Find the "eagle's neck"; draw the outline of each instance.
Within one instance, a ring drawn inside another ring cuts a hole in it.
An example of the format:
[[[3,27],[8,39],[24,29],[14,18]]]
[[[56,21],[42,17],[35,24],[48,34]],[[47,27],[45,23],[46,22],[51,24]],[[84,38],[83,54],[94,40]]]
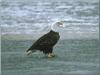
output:
[[[57,25],[56,24],[52,24],[51,26],[51,30],[55,32],[58,32],[57,27]]]

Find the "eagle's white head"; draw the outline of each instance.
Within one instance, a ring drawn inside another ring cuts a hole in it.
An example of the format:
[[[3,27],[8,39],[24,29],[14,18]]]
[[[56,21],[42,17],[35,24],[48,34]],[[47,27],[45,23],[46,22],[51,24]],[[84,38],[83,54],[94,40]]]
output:
[[[65,26],[62,21],[58,21],[60,22],[57,22],[51,25],[51,29],[54,31],[58,31],[58,33],[60,29],[65,28]]]

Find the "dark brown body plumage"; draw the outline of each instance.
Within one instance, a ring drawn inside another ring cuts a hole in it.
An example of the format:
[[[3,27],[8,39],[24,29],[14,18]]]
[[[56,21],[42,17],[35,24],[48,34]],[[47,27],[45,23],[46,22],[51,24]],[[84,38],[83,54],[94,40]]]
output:
[[[48,54],[48,53],[52,53],[53,49],[53,47],[58,41],[60,37],[58,32],[56,32],[52,30],[51,31],[39,38],[27,51],[27,52],[31,50],[33,52],[37,50],[43,51],[43,53]]]

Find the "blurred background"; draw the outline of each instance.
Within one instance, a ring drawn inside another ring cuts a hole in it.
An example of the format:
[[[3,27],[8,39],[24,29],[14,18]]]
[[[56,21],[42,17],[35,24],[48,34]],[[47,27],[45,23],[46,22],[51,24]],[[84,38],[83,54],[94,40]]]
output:
[[[65,39],[70,38],[99,38],[99,5],[98,0],[63,0],[37,0],[17,0],[2,0],[0,3],[0,22],[2,35],[9,38],[10,37],[14,38],[13,35],[17,36],[17,40],[19,38],[25,37],[23,38],[30,38],[28,37],[36,38],[42,34],[43,34],[49,31],[50,29],[50,25],[57,21],[64,21],[64,23],[66,26],[67,27],[60,31],[62,32],[61,34],[62,36],[60,37]],[[19,36],[21,37],[18,37]],[[77,37],[74,37],[75,36]]]

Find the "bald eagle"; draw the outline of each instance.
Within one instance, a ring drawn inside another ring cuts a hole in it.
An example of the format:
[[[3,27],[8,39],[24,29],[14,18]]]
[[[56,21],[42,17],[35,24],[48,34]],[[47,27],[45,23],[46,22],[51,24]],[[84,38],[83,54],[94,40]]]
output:
[[[64,27],[63,23],[61,22],[56,22],[55,24],[51,26],[51,30],[47,33],[41,37],[34,43],[33,44],[26,52],[27,52],[27,55],[29,55],[38,50],[43,52],[43,53],[48,55],[48,57],[54,57],[55,55],[53,53],[53,48],[54,46],[58,41],[60,37],[59,32],[55,32],[57,31],[54,29],[54,25],[56,29],[56,27]]]

